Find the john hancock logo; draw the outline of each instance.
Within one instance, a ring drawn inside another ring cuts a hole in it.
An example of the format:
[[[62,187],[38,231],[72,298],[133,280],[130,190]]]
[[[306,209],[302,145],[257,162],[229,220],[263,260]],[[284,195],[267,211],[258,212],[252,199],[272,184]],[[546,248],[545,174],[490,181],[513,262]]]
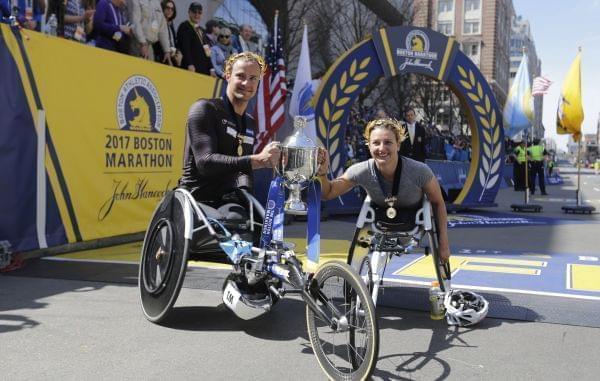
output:
[[[134,75],[126,80],[119,90],[117,102],[117,110],[118,122],[120,129],[150,132],[160,132],[162,126],[163,112],[157,89],[151,81],[146,77],[139,75]]]
[[[426,33],[420,30],[413,30],[407,34],[405,41],[405,49],[398,48],[396,52],[397,56],[405,58],[404,62],[400,65],[399,70],[401,71],[410,66],[414,66],[423,68],[433,72],[432,63],[433,61],[438,59],[438,52],[429,52],[430,44],[429,38]]]

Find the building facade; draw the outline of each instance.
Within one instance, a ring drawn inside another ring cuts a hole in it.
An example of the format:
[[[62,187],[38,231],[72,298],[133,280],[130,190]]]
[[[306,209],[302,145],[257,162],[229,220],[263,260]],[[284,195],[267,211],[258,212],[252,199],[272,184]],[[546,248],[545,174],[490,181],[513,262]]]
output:
[[[433,29],[452,37],[458,42],[463,52],[469,56],[478,67],[489,83],[496,97],[498,103],[502,108],[505,103],[509,87],[509,78],[510,58],[509,53],[511,30],[511,23],[514,13],[512,0],[414,0],[414,25]]]
[[[510,43],[510,85],[515,77],[523,56],[524,49],[528,57],[528,69],[531,83],[535,77],[541,75],[541,60],[538,58],[535,44],[528,21],[519,15],[513,18],[512,25],[512,31]],[[543,138],[545,131],[542,121],[543,105],[543,97],[534,97],[534,120],[532,123],[532,128],[531,135],[535,138]]]

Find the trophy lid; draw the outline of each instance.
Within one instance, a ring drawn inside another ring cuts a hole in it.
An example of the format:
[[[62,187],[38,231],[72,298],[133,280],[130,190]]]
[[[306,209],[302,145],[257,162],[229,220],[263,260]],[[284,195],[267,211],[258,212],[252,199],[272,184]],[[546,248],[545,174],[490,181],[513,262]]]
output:
[[[301,116],[294,116],[294,133],[284,140],[283,147],[303,148],[308,149],[317,149],[317,144],[305,134],[304,129],[308,123],[308,118]]]

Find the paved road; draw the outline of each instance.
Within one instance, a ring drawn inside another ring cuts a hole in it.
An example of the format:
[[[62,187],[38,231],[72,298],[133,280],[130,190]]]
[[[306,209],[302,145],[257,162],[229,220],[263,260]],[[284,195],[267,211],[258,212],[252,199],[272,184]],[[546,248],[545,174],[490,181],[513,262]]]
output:
[[[0,276],[0,359],[1,379],[13,380],[26,379],[211,379],[319,380],[324,378],[312,354],[305,329],[304,308],[299,299],[287,298],[271,313],[251,322],[239,321],[220,304],[219,283],[224,271],[192,269],[176,306],[176,322],[163,326],[148,323],[141,315],[136,284],[136,266],[128,264],[67,263],[45,260],[29,261],[24,269]],[[444,322],[430,320],[427,313],[415,308],[378,308],[381,337],[380,359],[374,379],[459,379],[463,380],[548,379],[568,379],[595,380],[600,370],[600,329],[591,315],[597,316],[600,302],[545,296],[520,295],[509,292],[485,292],[486,297],[499,307],[494,316],[502,316],[502,308],[509,310],[503,318],[489,318],[473,329],[448,327]],[[450,230],[452,247],[479,249],[534,251],[539,254],[565,253],[574,257],[598,255],[598,216],[569,216],[567,223],[512,227],[458,228]],[[540,217],[566,218],[560,211],[561,202],[551,200],[572,198],[573,177],[569,175],[563,187],[551,186],[548,198],[533,198],[545,207]],[[352,222],[329,221],[323,225],[323,238],[351,237]],[[599,176],[585,175],[583,179],[585,198],[600,208]],[[506,188],[499,195],[496,213],[510,213],[510,204],[521,196]],[[384,298],[424,294],[422,289],[405,286],[387,290]],[[304,229],[296,222],[287,229],[290,234]],[[549,323],[545,316],[552,317],[563,324]]]

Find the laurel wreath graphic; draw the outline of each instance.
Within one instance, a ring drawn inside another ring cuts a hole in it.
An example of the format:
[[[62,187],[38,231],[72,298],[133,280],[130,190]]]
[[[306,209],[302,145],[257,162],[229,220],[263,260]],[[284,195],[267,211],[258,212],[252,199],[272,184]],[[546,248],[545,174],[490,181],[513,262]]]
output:
[[[480,82],[477,81],[472,70],[467,71],[462,67],[458,65],[458,70],[462,78],[459,82],[466,91],[467,95],[475,104],[476,116],[482,126],[483,144],[482,166],[479,170],[479,181],[483,189],[479,199],[480,202],[486,190],[491,188],[498,182],[500,175],[499,171],[501,164],[501,154],[502,144],[500,144],[500,128],[497,122],[497,118],[496,111],[493,109],[488,95],[484,93]]]
[[[357,58],[353,60],[348,70],[343,72],[338,83],[333,84],[328,96],[323,103],[323,113],[318,119],[318,126],[321,136],[325,137],[327,150],[331,153],[334,153],[331,159],[330,172],[337,176],[342,168],[340,161],[341,155],[336,151],[339,146],[341,137],[338,133],[340,129],[345,110],[353,95],[361,89],[359,82],[366,78],[369,73],[365,70],[372,57],[368,57],[358,62]]]

